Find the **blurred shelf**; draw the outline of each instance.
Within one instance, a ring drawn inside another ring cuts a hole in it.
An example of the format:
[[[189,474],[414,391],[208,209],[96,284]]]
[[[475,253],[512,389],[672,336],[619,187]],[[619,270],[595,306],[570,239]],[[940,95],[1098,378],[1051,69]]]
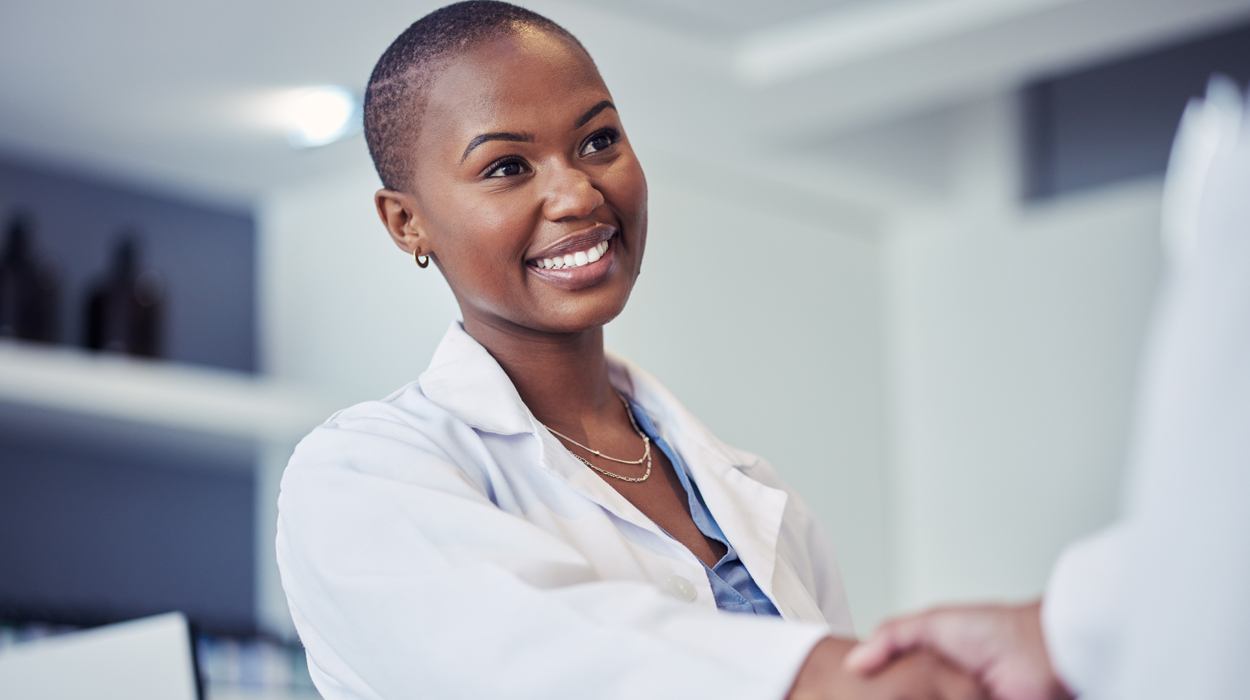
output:
[[[269,378],[218,369],[84,351],[79,349],[6,340],[0,342],[0,402],[156,427],[188,431],[229,438],[267,442],[296,440],[332,413],[327,402],[302,389]]]

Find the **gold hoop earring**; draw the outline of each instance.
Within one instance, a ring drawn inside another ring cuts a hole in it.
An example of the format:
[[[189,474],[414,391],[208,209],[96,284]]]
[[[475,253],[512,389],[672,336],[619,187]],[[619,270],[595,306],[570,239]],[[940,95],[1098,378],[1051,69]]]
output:
[[[419,248],[414,248],[413,254],[414,262],[422,269],[429,267],[429,256],[427,255],[421,256]]]

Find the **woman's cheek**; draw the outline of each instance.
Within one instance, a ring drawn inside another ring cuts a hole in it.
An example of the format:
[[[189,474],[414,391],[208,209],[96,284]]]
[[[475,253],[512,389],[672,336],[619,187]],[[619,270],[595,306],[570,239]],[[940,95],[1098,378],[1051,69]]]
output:
[[[612,187],[616,192],[616,196],[620,210],[632,219],[631,224],[645,223],[648,193],[645,177],[638,161],[632,157],[624,158],[614,174]]]

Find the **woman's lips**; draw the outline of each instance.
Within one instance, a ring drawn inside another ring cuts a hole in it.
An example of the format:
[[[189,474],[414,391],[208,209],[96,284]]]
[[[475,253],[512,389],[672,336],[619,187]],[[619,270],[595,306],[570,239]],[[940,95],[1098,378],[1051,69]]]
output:
[[[566,236],[550,244],[538,252],[528,255],[526,260],[527,264],[535,264],[545,260],[558,261],[566,255],[572,255],[577,252],[583,252],[587,253],[595,246],[610,239],[617,234],[617,230],[614,226],[598,223],[578,232]]]
[[[583,250],[579,250],[568,253],[547,258],[536,259],[530,264],[543,269],[569,269],[583,266],[598,261],[606,251],[609,245],[609,241],[605,240]]]
[[[593,244],[584,249],[546,258],[539,258],[526,262],[529,270],[544,279],[569,290],[581,289],[598,283],[611,274],[616,265],[616,256],[617,238],[614,234],[610,239]]]

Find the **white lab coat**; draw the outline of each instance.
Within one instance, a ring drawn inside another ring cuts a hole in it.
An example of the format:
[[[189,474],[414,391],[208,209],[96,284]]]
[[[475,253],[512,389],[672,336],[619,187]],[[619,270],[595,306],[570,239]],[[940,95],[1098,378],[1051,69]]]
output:
[[[1164,228],[1168,264],[1166,284],[1146,355],[1125,513],[1113,527],[1068,549],[1052,574],[1043,605],[1043,622],[1049,651],[1063,679],[1084,698],[1123,700],[1227,700],[1250,697],[1250,116],[1243,98],[1230,82],[1213,80],[1205,101],[1194,101],[1187,110],[1173,150],[1165,191]]]
[[[609,357],[610,382],[637,402],[684,460],[713,515],[752,575],[786,620],[719,612],[701,562],[569,453],[532,415],[497,362],[458,325],[453,323],[421,378],[388,397],[341,411],[300,442],[284,474],[279,501],[277,553],[284,589],[318,689],[327,700],[366,698],[783,698],[811,647],[826,634],[853,636],[852,626],[837,565],[824,534],[809,510],[763,460],[719,442],[654,379],[620,358]]]

